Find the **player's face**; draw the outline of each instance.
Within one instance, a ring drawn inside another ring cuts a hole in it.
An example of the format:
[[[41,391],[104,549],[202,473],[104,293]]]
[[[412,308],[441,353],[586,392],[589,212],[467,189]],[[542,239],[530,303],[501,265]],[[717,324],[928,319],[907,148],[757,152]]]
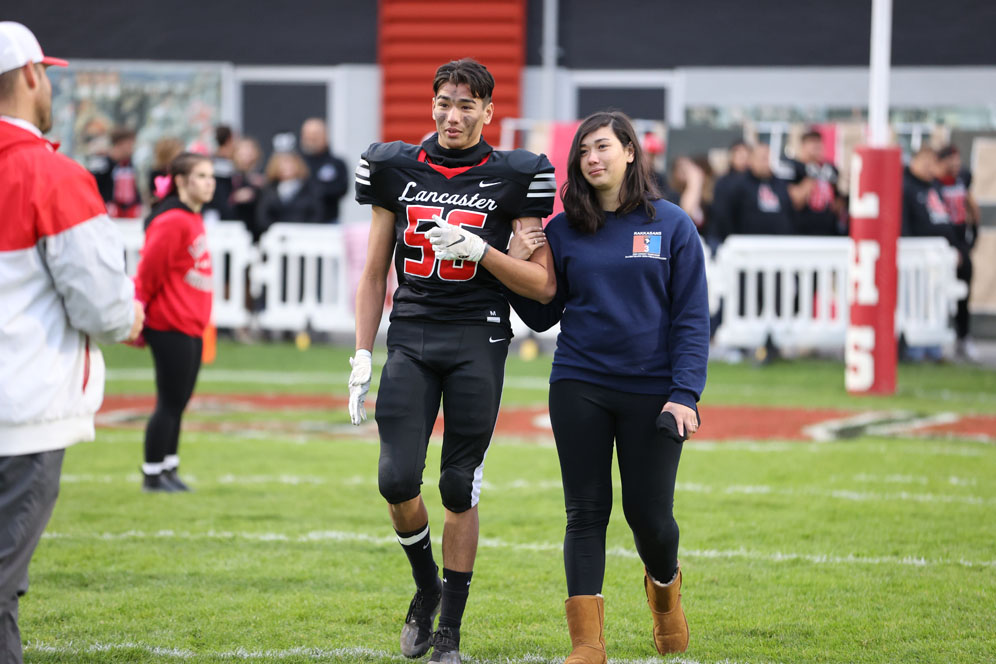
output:
[[[610,126],[604,126],[583,137],[579,146],[580,169],[586,181],[597,190],[609,191],[620,188],[628,166],[635,159],[633,145],[623,146]]]
[[[464,149],[472,147],[479,142],[484,125],[489,124],[493,114],[494,107],[492,103],[485,105],[482,99],[473,95],[468,85],[447,83],[440,87],[432,103],[432,113],[436,124],[439,146],[448,149]]]
[[[187,199],[191,202],[202,205],[210,202],[213,197],[216,184],[212,164],[208,161],[198,161],[187,177],[177,183],[182,187]]]

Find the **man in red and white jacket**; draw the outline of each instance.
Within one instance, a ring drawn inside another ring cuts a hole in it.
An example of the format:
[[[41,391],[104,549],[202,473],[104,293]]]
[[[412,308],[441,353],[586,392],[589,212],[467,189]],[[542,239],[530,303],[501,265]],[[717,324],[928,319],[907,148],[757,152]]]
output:
[[[65,447],[94,437],[94,415],[103,400],[104,362],[94,340],[114,342],[136,338],[145,319],[124,269],[122,238],[108,217],[92,176],[69,158],[58,154],[42,134],[51,128],[51,87],[45,67],[68,63],[44,56],[32,32],[17,22],[0,22],[0,291],[0,524],[0,636],[0,662],[20,664],[22,651],[17,621],[18,598],[27,591],[28,563],[54,507]]]

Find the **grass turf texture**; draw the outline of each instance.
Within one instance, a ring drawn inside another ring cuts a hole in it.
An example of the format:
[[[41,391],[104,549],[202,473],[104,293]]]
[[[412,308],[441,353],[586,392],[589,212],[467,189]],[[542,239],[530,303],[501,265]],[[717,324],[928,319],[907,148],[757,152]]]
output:
[[[21,601],[21,626],[28,662],[397,661],[397,637],[413,588],[407,563],[392,533],[376,483],[376,440],[299,440],[194,432],[184,436],[180,456],[197,492],[187,495],[150,495],[139,492],[140,431],[100,430],[97,441],[67,451],[61,497],[31,567],[32,591]],[[996,565],[990,529],[996,515],[996,447],[972,442],[863,438],[841,443],[688,444],[683,455],[675,508],[682,531],[681,553],[692,642],[684,662],[992,662],[996,628],[991,619],[996,597]],[[481,508],[482,540],[463,631],[465,658],[480,661],[561,661],[570,648],[563,614],[564,584],[560,550],[564,519],[555,449],[497,439],[488,457]],[[800,361],[763,367],[712,365],[705,403],[973,412],[992,412],[996,396],[996,374],[953,366],[902,366],[895,398],[856,398],[844,394],[839,363]],[[198,392],[284,392],[344,395],[347,349],[315,346],[303,353],[291,345],[241,346],[221,344],[218,363],[206,369]],[[606,638],[611,659],[634,660],[653,657],[640,567],[619,503],[607,539]],[[549,357],[528,363],[509,358],[505,405],[543,403]],[[435,488],[440,447],[431,444],[424,488],[439,562],[442,511]],[[125,378],[151,366],[146,352],[113,347],[107,365]],[[108,393],[152,392],[151,380],[111,378]],[[343,413],[328,413],[330,421],[343,422]]]

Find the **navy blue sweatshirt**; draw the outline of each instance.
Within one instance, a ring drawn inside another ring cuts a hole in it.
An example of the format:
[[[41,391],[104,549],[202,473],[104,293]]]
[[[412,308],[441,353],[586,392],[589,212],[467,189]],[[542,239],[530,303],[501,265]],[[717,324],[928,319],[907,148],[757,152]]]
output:
[[[563,212],[554,218],[545,229],[552,252],[558,285],[557,297],[547,306],[509,292],[509,301],[525,323],[539,332],[561,322],[550,382],[573,379],[632,393],[668,395],[669,400],[694,408],[705,386],[710,328],[703,250],[696,228],[686,213],[666,200],[653,201],[657,218],[649,220],[642,206],[625,216],[607,212],[605,225],[593,236],[571,229]]]

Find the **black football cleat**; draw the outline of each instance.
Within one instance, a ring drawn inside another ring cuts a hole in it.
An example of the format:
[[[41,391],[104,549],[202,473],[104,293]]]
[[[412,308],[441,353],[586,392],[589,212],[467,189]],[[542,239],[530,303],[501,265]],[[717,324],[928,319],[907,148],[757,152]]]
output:
[[[435,592],[427,593],[421,589],[417,590],[411,602],[400,637],[400,646],[402,654],[410,659],[420,657],[426,653],[432,645],[433,631],[434,622],[440,610],[442,595],[442,583],[437,579]]]
[[[170,484],[174,487],[174,491],[181,492],[188,492],[193,490],[188,485],[179,478],[178,471],[175,467],[174,469],[164,470],[162,473],[163,481]]]
[[[460,637],[459,630],[448,626],[440,626],[433,636],[433,652],[429,660],[431,662],[438,662],[442,664],[461,664],[462,660],[459,651],[459,645]]]
[[[175,492],[179,490],[172,484],[165,480],[162,473],[158,474],[147,474],[143,473],[143,484],[142,488],[143,492]]]

